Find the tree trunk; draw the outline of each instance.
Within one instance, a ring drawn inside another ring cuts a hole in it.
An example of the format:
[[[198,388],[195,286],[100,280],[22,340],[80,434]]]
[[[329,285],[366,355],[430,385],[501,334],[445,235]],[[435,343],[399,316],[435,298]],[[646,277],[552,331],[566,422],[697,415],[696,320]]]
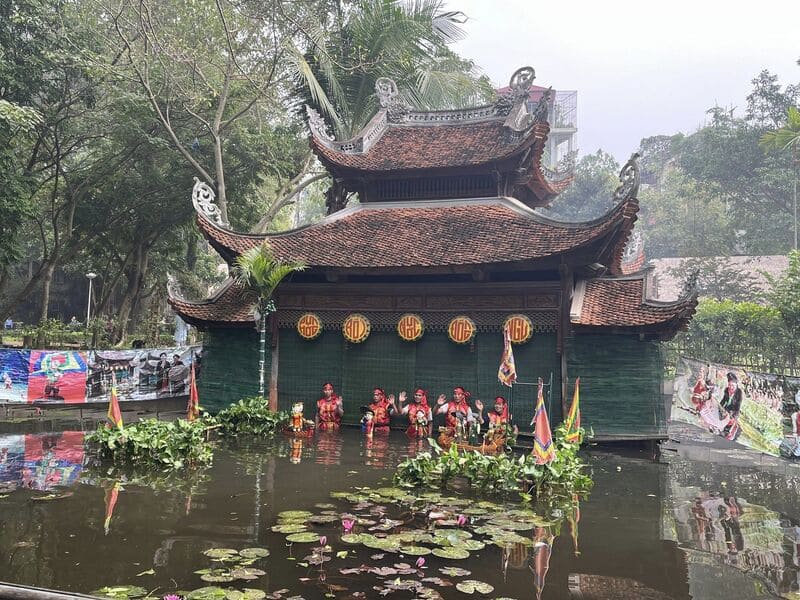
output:
[[[145,241],[143,240],[137,243],[134,253],[133,270],[128,279],[128,283],[121,302],[118,314],[119,322],[117,328],[117,341],[121,341],[125,339],[128,331],[128,324],[129,318],[135,303],[141,291],[147,270],[148,256],[148,250],[145,246]]]
[[[50,294],[50,288],[55,267],[55,262],[49,260],[47,266],[46,264],[44,275],[42,281],[42,288],[41,305],[39,319],[41,323],[48,318]]]

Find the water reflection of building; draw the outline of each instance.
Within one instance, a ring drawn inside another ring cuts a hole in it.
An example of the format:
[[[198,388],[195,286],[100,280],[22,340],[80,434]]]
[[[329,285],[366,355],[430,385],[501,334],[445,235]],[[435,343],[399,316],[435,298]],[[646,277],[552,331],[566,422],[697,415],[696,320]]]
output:
[[[672,596],[648,587],[640,582],[632,579],[589,574],[574,573],[569,575],[568,586],[570,599],[591,600],[671,600]]]

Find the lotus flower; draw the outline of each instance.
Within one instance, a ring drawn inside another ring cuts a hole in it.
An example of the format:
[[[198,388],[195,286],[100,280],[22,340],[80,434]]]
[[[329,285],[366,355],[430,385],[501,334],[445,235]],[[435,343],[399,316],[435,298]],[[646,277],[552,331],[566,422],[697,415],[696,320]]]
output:
[[[163,595],[163,600],[181,600],[181,597],[175,594],[168,594],[164,596]]]
[[[346,534],[351,532],[355,523],[355,519],[347,518],[342,518],[342,524],[344,531]]]
[[[457,524],[460,528],[461,527],[465,525],[467,521],[467,517],[462,514],[457,516]]]
[[[416,561],[416,567],[418,568],[422,568],[426,562],[424,557],[418,557],[418,558]]]
[[[325,536],[321,536],[319,539],[320,546],[324,547],[322,548],[324,549],[327,544],[327,537]]]

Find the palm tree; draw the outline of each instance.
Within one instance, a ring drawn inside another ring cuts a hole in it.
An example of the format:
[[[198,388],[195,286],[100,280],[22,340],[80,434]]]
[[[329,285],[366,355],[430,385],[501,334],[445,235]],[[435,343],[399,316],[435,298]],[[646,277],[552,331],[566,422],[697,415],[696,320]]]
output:
[[[257,296],[255,318],[258,324],[260,336],[259,387],[259,395],[265,399],[265,391],[266,323],[268,315],[276,311],[276,306],[273,299],[274,292],[283,279],[294,272],[305,270],[305,265],[299,262],[285,261],[276,258],[269,243],[265,240],[262,244],[243,253],[237,258],[233,277],[236,283]]]
[[[798,167],[800,163],[800,109],[791,105],[788,110],[788,120],[785,126],[766,133],[760,138],[759,144],[766,152],[775,151],[780,152],[791,150],[794,169],[793,194],[794,228],[794,249],[797,250],[798,246],[797,196]]]
[[[303,101],[322,113],[333,125],[337,138],[347,139],[359,132],[379,109],[374,86],[379,77],[388,77],[396,82],[403,100],[409,105],[424,109],[458,108],[488,102],[495,92],[488,78],[481,76],[473,63],[458,56],[447,46],[463,37],[462,24],[467,20],[462,12],[442,10],[443,0],[362,0],[354,11],[335,13],[331,22],[321,23],[316,31],[307,32],[306,49],[293,49],[294,66]]]

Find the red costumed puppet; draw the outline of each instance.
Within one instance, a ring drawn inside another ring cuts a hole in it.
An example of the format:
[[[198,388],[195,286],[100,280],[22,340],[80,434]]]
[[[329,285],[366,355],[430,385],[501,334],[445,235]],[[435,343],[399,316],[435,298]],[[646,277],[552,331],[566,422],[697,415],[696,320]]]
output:
[[[430,425],[432,421],[432,413],[427,401],[427,395],[425,391],[421,389],[415,389],[413,403],[403,407],[402,412],[408,416],[409,424],[406,433],[409,438],[421,438],[430,436]],[[405,392],[402,392],[400,399],[402,404],[405,398]]]

